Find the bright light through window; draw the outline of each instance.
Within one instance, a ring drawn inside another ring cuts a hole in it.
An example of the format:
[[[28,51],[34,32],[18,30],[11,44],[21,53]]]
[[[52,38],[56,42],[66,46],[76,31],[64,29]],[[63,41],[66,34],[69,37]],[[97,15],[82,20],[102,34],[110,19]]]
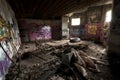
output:
[[[71,24],[74,26],[80,25],[80,18],[72,18]]]
[[[112,14],[112,10],[111,10],[106,13],[106,17],[105,22],[110,22],[111,20]]]

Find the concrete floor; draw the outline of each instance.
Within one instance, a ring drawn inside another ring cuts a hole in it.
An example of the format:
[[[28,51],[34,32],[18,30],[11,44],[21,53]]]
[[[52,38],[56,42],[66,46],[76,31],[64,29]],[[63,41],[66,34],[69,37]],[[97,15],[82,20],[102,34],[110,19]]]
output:
[[[71,43],[67,40],[64,40],[60,41],[55,41],[49,42],[42,44],[39,45],[39,46],[34,43],[26,43],[22,44],[21,48],[18,53],[25,54],[23,57],[23,54],[20,61],[17,57],[16,60],[17,65],[12,64],[9,70],[9,72],[7,76],[6,75],[7,80],[75,80],[73,79],[67,79],[66,76],[71,76],[66,74],[68,73],[63,74],[66,69],[61,65],[62,63],[62,62],[59,56],[61,56],[61,52],[58,50],[61,49],[62,51],[62,48],[52,49],[49,45],[55,46],[68,44],[71,45],[86,44],[88,45],[87,48],[83,48],[82,50],[88,55],[96,58],[103,61],[106,65],[97,64],[100,70],[100,72],[99,73],[95,73],[88,71],[90,78],[89,80],[116,80],[118,79],[114,79],[114,75],[111,73],[114,71],[110,70],[115,68],[116,67],[109,65],[109,62],[110,60],[106,52],[106,48],[103,46],[93,43],[94,42],[83,41],[75,43]],[[79,79],[81,80],[85,80],[84,77],[83,79]],[[112,65],[115,63],[113,61],[113,63]],[[73,72],[70,72],[67,74],[71,73]],[[79,49],[80,48],[76,49],[79,50]]]

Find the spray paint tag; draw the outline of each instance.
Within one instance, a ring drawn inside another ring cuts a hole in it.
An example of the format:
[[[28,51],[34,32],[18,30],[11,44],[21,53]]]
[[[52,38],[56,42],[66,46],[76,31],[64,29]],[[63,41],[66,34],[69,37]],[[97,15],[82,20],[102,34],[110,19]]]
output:
[[[1,47],[0,48],[0,61],[3,61],[5,58],[5,53]]]

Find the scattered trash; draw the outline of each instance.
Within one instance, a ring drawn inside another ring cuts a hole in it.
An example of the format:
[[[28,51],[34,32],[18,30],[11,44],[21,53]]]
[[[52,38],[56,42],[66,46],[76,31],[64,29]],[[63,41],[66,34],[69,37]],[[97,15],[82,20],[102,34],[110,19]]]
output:
[[[101,80],[111,80],[110,76],[109,76],[109,72],[107,73],[108,77],[105,77],[104,75],[104,71],[106,72],[105,70],[109,64],[108,64],[107,60],[99,59],[99,57],[95,57],[94,54],[99,54],[95,51],[91,50],[91,48],[89,48],[90,44],[86,42],[82,41],[74,43],[73,43],[66,41],[62,41],[64,42],[59,41],[55,42],[43,43],[36,42],[36,49],[34,48],[30,48],[30,50],[24,51],[24,49],[20,49],[20,51],[18,51],[23,53],[19,56],[15,57],[15,58],[17,65],[12,64],[6,77],[7,79],[8,80]],[[102,51],[101,49],[97,49]],[[102,65],[102,70],[101,68]],[[24,48],[26,48],[25,46]],[[107,78],[109,77],[109,79]],[[26,44],[27,46],[27,43]]]

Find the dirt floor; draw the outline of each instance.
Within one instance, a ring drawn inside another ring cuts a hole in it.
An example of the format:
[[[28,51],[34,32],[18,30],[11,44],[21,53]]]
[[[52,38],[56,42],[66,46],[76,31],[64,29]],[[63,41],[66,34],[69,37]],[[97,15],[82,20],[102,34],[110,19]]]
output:
[[[45,43],[38,42],[32,43],[23,43],[19,51],[17,52],[20,54],[14,57],[15,64],[12,64],[7,75],[6,76],[6,80],[113,80],[110,65],[108,61],[110,59],[107,57],[106,48],[103,46],[101,46],[92,42],[84,41],[76,42],[72,43],[68,41],[70,40],[62,40],[60,41],[53,41]],[[79,54],[79,52],[84,53],[84,56],[83,54]],[[85,63],[85,65],[83,64],[81,63]],[[78,64],[79,62],[79,66]],[[77,55],[78,54],[80,55]]]

